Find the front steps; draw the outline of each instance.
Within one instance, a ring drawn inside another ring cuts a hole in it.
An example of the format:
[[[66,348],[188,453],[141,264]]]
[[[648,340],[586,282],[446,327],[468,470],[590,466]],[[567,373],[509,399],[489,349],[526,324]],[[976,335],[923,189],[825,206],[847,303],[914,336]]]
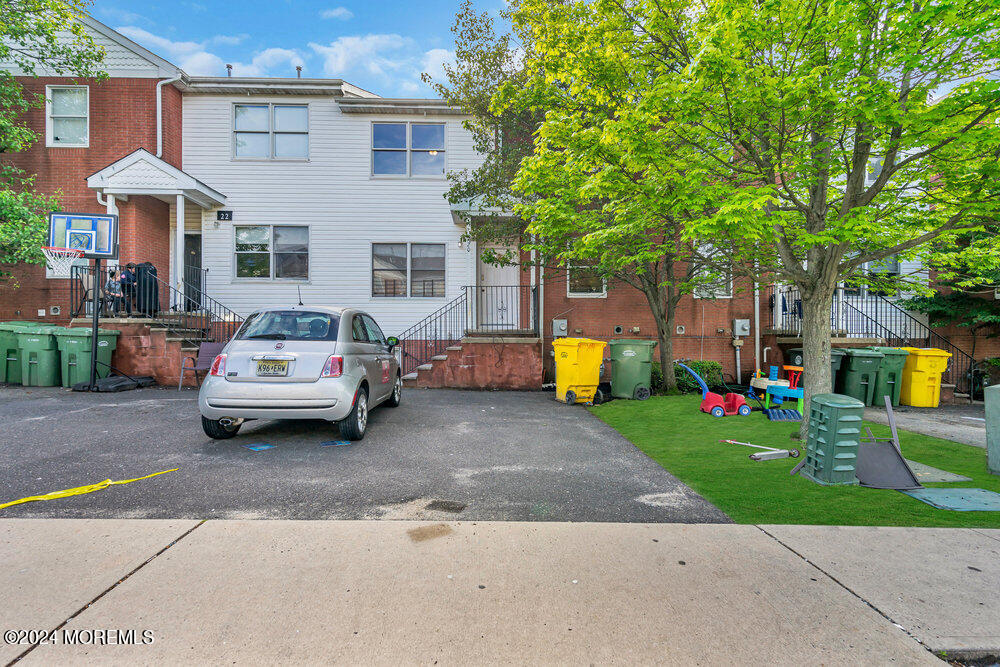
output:
[[[402,378],[406,387],[432,388],[527,390],[541,390],[543,359],[540,339],[536,337],[504,336],[481,337],[467,336],[459,344],[448,347],[445,354],[434,355],[430,361]]]

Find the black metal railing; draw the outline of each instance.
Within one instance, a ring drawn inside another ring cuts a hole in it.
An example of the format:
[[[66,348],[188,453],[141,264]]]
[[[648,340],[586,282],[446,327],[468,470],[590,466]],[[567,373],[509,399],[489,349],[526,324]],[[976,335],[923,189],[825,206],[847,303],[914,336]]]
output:
[[[972,356],[935,331],[927,324],[891,300],[872,292],[839,288],[835,293],[830,316],[830,329],[832,335],[848,338],[871,338],[884,340],[887,345],[897,347],[935,347],[951,353],[948,369],[943,375],[943,382],[955,385],[957,391],[972,394],[974,363]],[[767,309],[763,319],[765,328],[781,335],[802,335],[802,302],[797,288],[786,286],[772,286],[762,292],[762,309]]]
[[[134,273],[134,280],[122,284],[118,273],[113,280],[120,286],[120,293],[113,284],[109,284],[110,272],[117,267],[102,267],[98,275],[93,266],[74,266],[71,271],[70,296],[74,317],[91,316],[93,305],[93,289],[98,288],[99,315],[103,317],[119,316],[144,318],[191,343],[228,341],[242,323],[242,317],[185,280],[181,291],[159,277],[155,268],[147,264],[139,264]]]
[[[889,347],[929,347],[941,349],[951,354],[947,367],[942,376],[942,383],[955,385],[956,391],[973,395],[974,383],[973,371],[975,366],[973,357],[925,325],[891,302],[888,304],[902,313],[896,313],[888,308],[884,309],[883,316],[891,314],[896,318],[878,319],[878,315],[872,315],[861,310],[849,302],[844,302],[844,309],[849,329],[867,332],[865,337],[875,337],[883,339]],[[898,322],[904,322],[902,327]]]
[[[184,310],[189,311],[201,310],[202,305],[202,298],[207,292],[207,275],[208,269],[194,266],[185,265],[184,270]]]
[[[468,286],[463,288],[461,294],[399,335],[403,374],[415,372],[417,367],[430,362],[434,356],[445,354],[448,348],[457,344],[467,335],[538,335],[539,294],[537,287],[525,285],[509,286]]]

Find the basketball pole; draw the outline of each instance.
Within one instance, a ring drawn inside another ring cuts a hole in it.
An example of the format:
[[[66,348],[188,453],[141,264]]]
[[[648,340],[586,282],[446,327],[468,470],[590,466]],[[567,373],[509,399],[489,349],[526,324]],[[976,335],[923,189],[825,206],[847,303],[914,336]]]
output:
[[[92,329],[91,354],[90,391],[97,391],[97,362],[99,319],[100,305],[101,301],[100,296],[102,285],[100,285],[102,262],[102,258],[95,258],[94,281],[92,287]]]

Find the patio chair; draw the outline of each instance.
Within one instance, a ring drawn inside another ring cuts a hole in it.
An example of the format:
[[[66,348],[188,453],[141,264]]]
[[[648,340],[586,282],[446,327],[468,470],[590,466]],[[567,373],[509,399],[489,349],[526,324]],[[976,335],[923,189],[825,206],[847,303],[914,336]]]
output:
[[[182,363],[178,385],[178,391],[181,391],[185,371],[193,371],[196,376],[196,381],[201,382],[201,373],[208,373],[215,358],[222,350],[226,343],[204,342],[200,343],[197,358],[193,357],[187,357],[182,360]],[[187,364],[192,361],[191,365]]]

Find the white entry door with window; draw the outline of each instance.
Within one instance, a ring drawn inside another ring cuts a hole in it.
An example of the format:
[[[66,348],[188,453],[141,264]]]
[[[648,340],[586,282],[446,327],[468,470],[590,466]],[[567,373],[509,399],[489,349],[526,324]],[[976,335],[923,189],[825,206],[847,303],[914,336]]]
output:
[[[507,252],[511,252],[517,257],[516,247],[488,246],[480,249],[478,261],[478,276],[479,280],[476,290],[476,315],[477,329],[490,330],[509,330],[522,328],[520,324],[520,270],[518,265],[497,266],[483,261],[483,250],[492,250],[497,255],[503,255]]]

